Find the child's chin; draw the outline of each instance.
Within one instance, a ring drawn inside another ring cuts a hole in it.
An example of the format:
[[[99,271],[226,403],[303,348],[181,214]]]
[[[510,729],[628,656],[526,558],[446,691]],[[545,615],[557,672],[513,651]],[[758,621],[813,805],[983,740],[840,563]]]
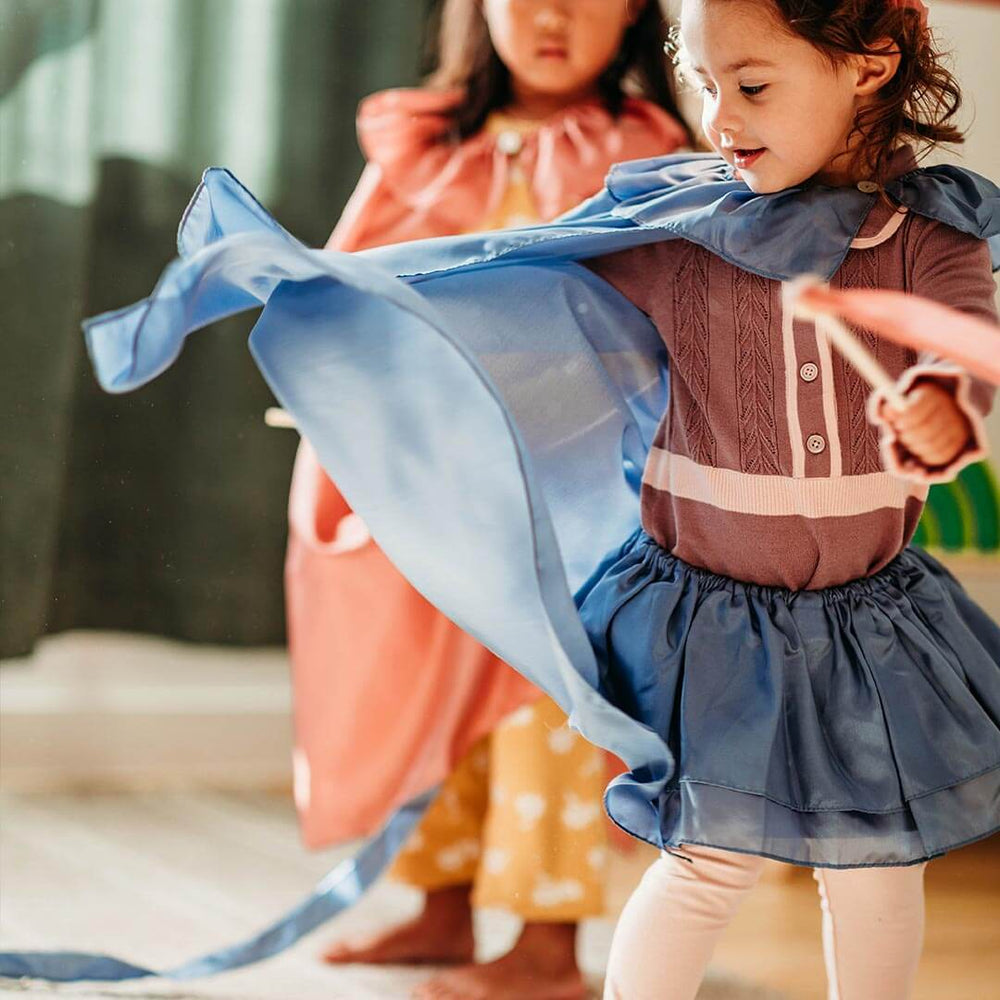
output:
[[[761,178],[752,176],[743,170],[739,175],[743,181],[754,193],[761,194],[772,193],[780,188],[772,184]]]
[[[740,178],[755,194],[765,194],[774,193],[783,190],[791,185],[776,179],[763,176],[755,172],[743,170],[738,172]]]
[[[754,194],[774,194],[775,191],[779,191],[788,186],[760,171],[752,170],[739,170],[739,177]]]

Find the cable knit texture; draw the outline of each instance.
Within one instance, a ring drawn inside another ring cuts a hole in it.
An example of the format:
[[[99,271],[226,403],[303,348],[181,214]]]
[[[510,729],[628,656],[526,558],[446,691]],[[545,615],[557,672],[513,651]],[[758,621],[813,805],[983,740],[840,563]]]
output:
[[[915,532],[929,484],[954,475],[960,467],[984,455],[979,416],[989,406],[990,394],[984,384],[956,378],[932,359],[858,329],[857,334],[890,374],[908,387],[907,371],[938,379],[964,408],[973,429],[967,449],[944,469],[921,470],[877,424],[877,414],[868,409],[869,387],[852,366],[830,351],[816,325],[784,316],[779,283],[750,273],[696,245],[668,240],[592,259],[586,263],[646,313],[660,332],[670,356],[670,404],[653,441],[642,481],[642,526],[659,545],[688,564],[734,579],[793,590],[823,589],[875,574],[897,556]],[[992,322],[996,315],[988,244],[943,224],[876,201],[832,283],[836,288],[907,290]]]
[[[759,474],[778,474],[780,470],[776,430],[774,379],[770,342],[770,295],[769,282],[761,277],[739,269],[733,269],[732,279],[736,342],[737,389],[741,464],[749,472]]]
[[[710,329],[708,325],[708,252],[695,244],[683,243],[677,261],[677,278],[674,288],[674,320],[677,333],[673,362],[675,366],[674,391],[685,398],[685,404],[679,411],[683,435],[690,453],[699,463],[712,463],[715,459],[715,440],[708,418],[708,405],[710,361]]]
[[[867,420],[866,409],[868,386],[858,371],[839,354],[834,354],[834,362],[843,385],[850,417],[850,432],[845,441],[846,449],[845,472],[856,475],[876,471],[880,468],[879,436],[877,428]],[[838,276],[840,286],[844,288],[861,289],[879,289],[879,254],[862,250],[848,254]],[[879,340],[872,332],[864,329],[857,329],[855,333],[864,346],[878,359],[879,355]]]

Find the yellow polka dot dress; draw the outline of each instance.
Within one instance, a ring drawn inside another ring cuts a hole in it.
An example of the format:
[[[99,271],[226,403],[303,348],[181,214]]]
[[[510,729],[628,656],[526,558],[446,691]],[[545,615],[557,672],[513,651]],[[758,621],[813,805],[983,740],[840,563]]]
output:
[[[606,780],[605,754],[569,728],[564,714],[548,697],[514,712],[469,752],[450,776],[391,869],[392,877],[428,891],[461,884],[472,884],[474,906],[500,907],[532,922],[572,922],[602,913],[607,830],[600,802]]]
[[[533,922],[569,922],[602,913],[607,833],[601,802],[606,779],[605,754],[568,728],[566,717],[552,700],[542,696],[537,703],[518,709],[469,752],[443,786],[390,872],[393,878],[426,890],[471,883],[474,906],[503,908]],[[484,127],[497,136],[497,147],[510,161],[502,199],[479,228],[489,230],[540,222],[525,175],[517,163],[524,135],[537,125],[494,113]]]

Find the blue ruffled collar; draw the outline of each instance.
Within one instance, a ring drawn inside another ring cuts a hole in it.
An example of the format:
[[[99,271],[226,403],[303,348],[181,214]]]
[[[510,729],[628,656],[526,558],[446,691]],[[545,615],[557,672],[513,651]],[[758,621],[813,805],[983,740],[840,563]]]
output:
[[[755,194],[744,182],[735,179],[728,164],[715,154],[681,154],[619,164],[608,175],[605,191],[587,204],[593,210],[631,221],[638,226],[663,230],[702,245],[739,267],[783,280],[807,271],[830,277],[835,272],[880,196],[874,185],[843,186],[805,185],[770,194]],[[989,180],[963,168],[948,165],[917,168],[909,150],[902,150],[896,162],[901,168],[884,189],[891,199],[909,210],[990,242],[995,270],[1000,267],[1000,189]],[[588,213],[579,209],[568,217],[583,223]]]
[[[716,155],[686,153],[624,163],[612,169],[603,191],[552,223],[520,229],[424,241],[363,252],[392,273],[415,281],[432,274],[503,264],[581,260],[671,238],[682,238],[698,244],[738,267],[764,277],[785,281],[807,272],[832,278],[881,195],[856,187],[802,186],[771,194],[756,194],[732,175],[727,164]],[[888,196],[909,210],[990,242],[995,270],[1000,267],[1000,189],[988,179],[956,166],[908,169],[885,186]]]
[[[618,164],[609,174],[604,190],[552,223],[491,233],[439,238],[377,248],[360,252],[390,273],[417,282],[430,275],[495,265],[581,260],[667,239],[682,238],[698,244],[740,268],[782,282],[807,272],[829,279],[836,273],[879,198],[879,193],[854,187],[802,186],[771,194],[756,194],[733,176],[727,164],[716,155],[686,153]],[[989,242],[994,269],[1000,269],[1000,189],[991,181],[961,167],[943,165],[905,170],[886,185],[888,197],[913,212]],[[227,170],[208,169],[181,225],[178,242],[182,257],[234,232],[270,228],[296,243],[257,203]]]

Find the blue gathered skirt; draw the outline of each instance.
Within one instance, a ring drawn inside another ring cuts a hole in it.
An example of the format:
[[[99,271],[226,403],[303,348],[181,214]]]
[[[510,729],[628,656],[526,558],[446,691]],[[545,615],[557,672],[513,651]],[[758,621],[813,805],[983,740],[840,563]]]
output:
[[[651,817],[649,800],[636,792],[637,774],[623,775],[608,788],[605,804],[612,818],[628,831],[657,845],[697,844],[767,856],[794,863],[830,867],[912,864],[985,836],[1000,827],[1000,630],[938,562],[919,549],[909,548],[875,576],[824,590],[799,592],[744,583],[691,566],[671,555],[640,529],[578,594],[579,612],[598,659],[602,695],[665,739],[677,766],[658,799],[658,815]]]

